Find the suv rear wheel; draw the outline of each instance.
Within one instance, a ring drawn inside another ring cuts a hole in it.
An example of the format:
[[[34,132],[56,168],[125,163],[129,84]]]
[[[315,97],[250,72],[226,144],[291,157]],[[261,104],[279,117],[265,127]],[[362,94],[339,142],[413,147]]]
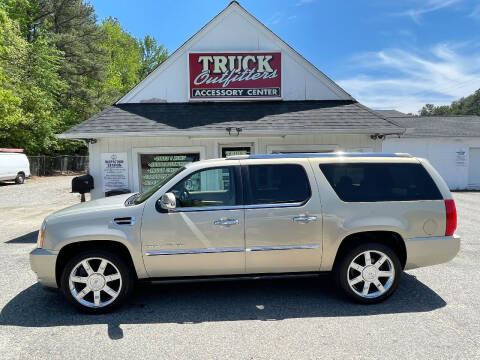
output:
[[[399,258],[392,249],[382,244],[376,243],[365,243],[357,246],[349,250],[341,260],[335,271],[337,282],[342,290],[352,299],[358,302],[366,304],[377,303],[383,301],[393,293],[397,287],[401,276],[402,270]]]
[[[80,253],[68,261],[62,273],[61,284],[61,289],[66,299],[82,312],[91,313],[105,313],[119,306],[130,294],[134,286],[134,282],[131,270],[123,258],[116,254],[100,250],[92,250]]]

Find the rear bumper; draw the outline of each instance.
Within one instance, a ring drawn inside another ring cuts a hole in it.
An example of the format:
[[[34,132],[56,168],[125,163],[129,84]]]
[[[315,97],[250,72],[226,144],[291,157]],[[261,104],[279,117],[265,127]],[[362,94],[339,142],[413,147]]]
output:
[[[460,247],[460,237],[456,235],[451,236],[429,237],[407,239],[406,244],[407,258],[405,270],[434,265],[447,262],[453,259],[459,251]]]
[[[33,250],[30,254],[30,262],[31,268],[37,276],[38,282],[42,285],[49,288],[58,288],[56,280],[55,269],[58,252],[44,249],[37,248]]]

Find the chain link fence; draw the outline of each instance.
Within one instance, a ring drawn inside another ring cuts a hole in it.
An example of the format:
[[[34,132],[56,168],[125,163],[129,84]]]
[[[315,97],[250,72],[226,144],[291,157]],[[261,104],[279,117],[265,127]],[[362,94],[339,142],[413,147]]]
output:
[[[28,156],[31,174],[35,176],[46,176],[87,172],[88,168],[88,156],[64,155],[59,156]]]

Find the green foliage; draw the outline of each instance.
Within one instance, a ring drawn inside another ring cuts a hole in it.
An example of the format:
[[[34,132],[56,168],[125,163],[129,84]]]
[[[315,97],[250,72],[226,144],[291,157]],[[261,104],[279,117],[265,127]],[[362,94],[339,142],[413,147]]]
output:
[[[460,100],[452,102],[452,105],[435,106],[432,104],[426,104],[419,112],[421,116],[439,116],[462,115],[476,115],[480,116],[480,88],[475,93],[469,96],[460,99]]]
[[[112,18],[108,18],[102,21],[101,29],[104,35],[101,46],[107,55],[107,77],[100,89],[100,95],[103,96],[103,103],[109,104],[117,100],[124,94],[140,81],[141,57],[141,49],[138,41],[128,33],[123,30],[117,19]]]
[[[148,35],[146,35],[143,40],[140,44],[142,52],[142,60],[140,74],[140,78],[144,78],[151,72],[159,65],[168,58],[168,52],[163,45],[158,45],[156,39]]]
[[[24,148],[28,154],[73,153],[83,147],[82,143],[57,139],[54,135],[62,132],[84,120],[118,99],[168,57],[163,45],[158,45],[155,39],[147,35],[143,40],[138,40],[125,31],[116,19],[106,18],[99,26],[93,7],[82,0],[0,0],[0,147],[15,147]]]

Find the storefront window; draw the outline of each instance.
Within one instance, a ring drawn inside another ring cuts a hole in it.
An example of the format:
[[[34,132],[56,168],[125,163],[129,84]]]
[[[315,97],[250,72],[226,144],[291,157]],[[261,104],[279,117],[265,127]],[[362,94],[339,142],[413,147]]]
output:
[[[140,161],[141,165],[140,174],[140,191],[142,192],[150,189],[158,182],[175,172],[180,168],[189,163],[199,160],[199,154],[140,154]]]

